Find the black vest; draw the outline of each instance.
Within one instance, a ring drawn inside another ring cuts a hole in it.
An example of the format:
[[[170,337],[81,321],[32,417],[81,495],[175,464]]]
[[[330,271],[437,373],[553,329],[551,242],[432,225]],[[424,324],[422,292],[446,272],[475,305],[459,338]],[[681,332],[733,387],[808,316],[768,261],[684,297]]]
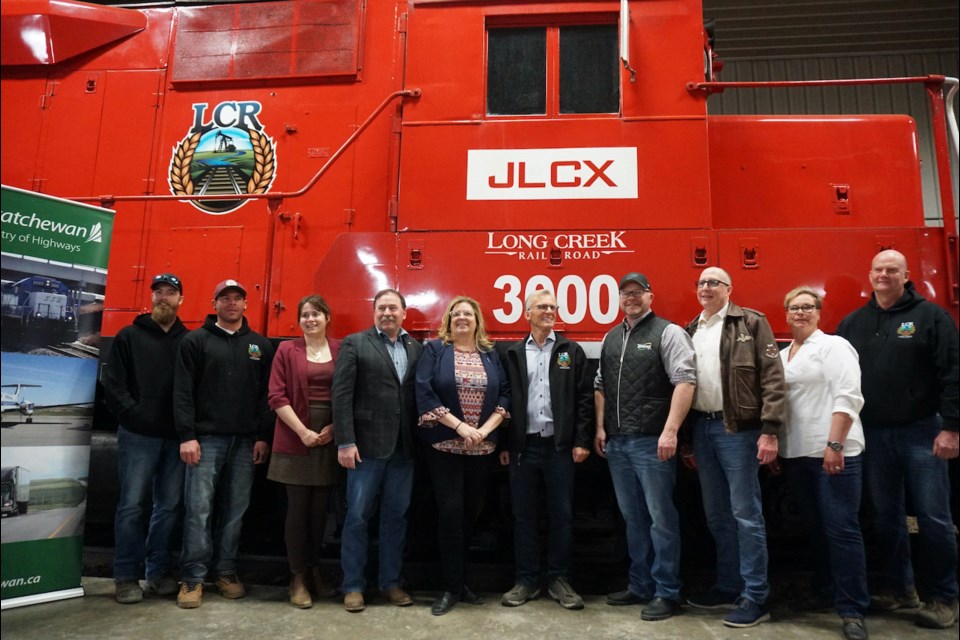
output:
[[[651,312],[632,328],[624,345],[623,336],[623,324],[614,327],[605,337],[600,357],[605,404],[604,413],[604,427],[608,436],[620,434],[659,435],[662,431],[669,413],[674,386],[669,379],[662,362],[660,350],[663,332],[670,323]]]

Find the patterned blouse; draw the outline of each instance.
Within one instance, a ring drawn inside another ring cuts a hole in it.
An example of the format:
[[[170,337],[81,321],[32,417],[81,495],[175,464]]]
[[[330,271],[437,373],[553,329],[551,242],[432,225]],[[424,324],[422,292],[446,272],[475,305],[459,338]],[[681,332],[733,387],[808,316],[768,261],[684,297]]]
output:
[[[458,397],[464,416],[464,422],[480,427],[478,423],[487,387],[487,376],[479,352],[475,350],[465,351],[454,348],[454,365]],[[464,438],[458,437],[432,444],[436,450],[463,455],[485,455],[495,452],[495,443],[485,440],[477,447],[466,448]],[[437,421],[451,411],[446,407],[439,407],[423,414],[420,418],[420,424]],[[506,418],[507,412],[498,405],[495,410]]]

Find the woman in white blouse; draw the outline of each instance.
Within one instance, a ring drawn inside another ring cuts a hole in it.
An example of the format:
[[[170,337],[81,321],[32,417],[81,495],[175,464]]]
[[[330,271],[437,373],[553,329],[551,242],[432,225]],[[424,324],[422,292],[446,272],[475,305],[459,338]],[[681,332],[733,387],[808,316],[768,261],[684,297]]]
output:
[[[787,389],[787,417],[780,443],[780,453],[788,485],[806,522],[810,523],[814,602],[830,597],[843,621],[843,635],[851,639],[868,637],[863,619],[870,603],[866,580],[865,555],[859,521],[862,480],[862,457],[864,438],[859,412],[864,402],[860,387],[861,375],[857,353],[845,339],[819,330],[821,295],[811,287],[797,287],[785,296],[786,321],[792,332],[793,342],[781,352]]]

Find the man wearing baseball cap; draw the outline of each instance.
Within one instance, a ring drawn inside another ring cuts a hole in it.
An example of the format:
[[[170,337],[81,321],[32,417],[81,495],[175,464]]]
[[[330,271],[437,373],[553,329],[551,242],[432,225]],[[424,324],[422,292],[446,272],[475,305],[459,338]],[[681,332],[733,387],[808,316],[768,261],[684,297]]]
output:
[[[622,277],[619,287],[619,301],[626,318],[604,336],[595,384],[596,435],[594,443],[597,454],[607,459],[619,507],[626,523],[627,546],[631,560],[627,590],[607,595],[607,605],[645,604],[640,618],[647,621],[665,620],[680,612],[680,542],[679,517],[673,498],[677,469],[675,458],[678,444],[678,432],[690,407],[696,386],[696,362],[692,341],[681,327],[655,315],[651,308],[654,295],[645,274],[633,272]]]
[[[255,465],[267,462],[274,419],[267,402],[269,372],[274,350],[269,340],[250,329],[244,314],[246,307],[246,289],[236,280],[228,279],[217,284],[214,290],[213,306],[215,313],[208,315],[202,327],[188,335],[180,346],[174,385],[176,427],[180,438],[179,456],[187,464],[184,487],[184,533],[180,566],[182,581],[177,604],[182,608],[195,608],[201,605],[204,580],[210,570],[221,596],[232,599],[245,597],[246,591],[237,574],[237,557],[243,516],[249,504]]]
[[[139,579],[144,569],[148,590],[163,596],[173,595],[179,588],[173,576],[173,536],[182,502],[184,466],[179,456],[179,438],[174,427],[173,404],[173,378],[178,347],[188,331],[177,315],[183,299],[181,281],[175,274],[161,273],[154,277],[151,286],[152,312],[138,315],[131,324],[118,332],[106,361],[102,378],[107,406],[118,420],[117,442],[120,495],[115,520],[115,546],[114,569],[117,602],[124,604],[138,603],[144,598]]]

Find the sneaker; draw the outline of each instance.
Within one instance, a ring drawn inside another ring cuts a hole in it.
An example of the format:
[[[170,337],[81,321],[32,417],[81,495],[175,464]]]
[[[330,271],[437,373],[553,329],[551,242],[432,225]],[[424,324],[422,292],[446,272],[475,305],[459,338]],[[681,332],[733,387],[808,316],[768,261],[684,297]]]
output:
[[[241,583],[236,574],[227,574],[219,576],[216,580],[215,584],[219,591],[221,596],[230,599],[237,599],[245,597],[246,593],[245,586]]]
[[[687,604],[695,608],[713,610],[734,610],[738,607],[739,593],[725,592],[717,589],[714,587],[704,593],[687,599]]]
[[[179,589],[179,584],[170,574],[164,574],[152,580],[147,580],[147,589],[159,596],[170,596],[178,593]]]
[[[501,597],[501,605],[507,607],[514,607],[523,605],[527,602],[538,598],[541,593],[541,589],[517,583],[507,592]]]
[[[116,599],[119,604],[132,604],[141,602],[143,598],[143,593],[138,580],[125,580],[116,582]]]
[[[870,608],[875,611],[888,612],[894,611],[900,609],[916,609],[921,606],[921,602],[915,588],[911,588],[903,593],[896,593],[889,590],[883,591],[876,595],[871,596],[870,603]]]
[[[928,628],[945,629],[952,627],[958,620],[958,602],[956,599],[950,604],[935,600],[933,600],[924,604],[922,609],[917,612],[915,621],[917,625]]]
[[[201,605],[203,589],[202,583],[198,582],[194,583],[182,582],[177,599],[177,606],[181,608],[188,609],[197,608]]]
[[[846,640],[868,640],[868,634],[866,629],[864,620],[861,618],[844,618],[842,627],[843,635]]]
[[[558,577],[551,581],[548,587],[548,594],[565,609],[574,610],[583,609],[584,606],[582,597],[576,593],[570,584],[563,577]]]
[[[770,615],[765,606],[755,603],[747,598],[742,596],[739,600],[735,609],[724,618],[723,623],[725,626],[737,628],[745,628],[755,626],[770,619]]]

